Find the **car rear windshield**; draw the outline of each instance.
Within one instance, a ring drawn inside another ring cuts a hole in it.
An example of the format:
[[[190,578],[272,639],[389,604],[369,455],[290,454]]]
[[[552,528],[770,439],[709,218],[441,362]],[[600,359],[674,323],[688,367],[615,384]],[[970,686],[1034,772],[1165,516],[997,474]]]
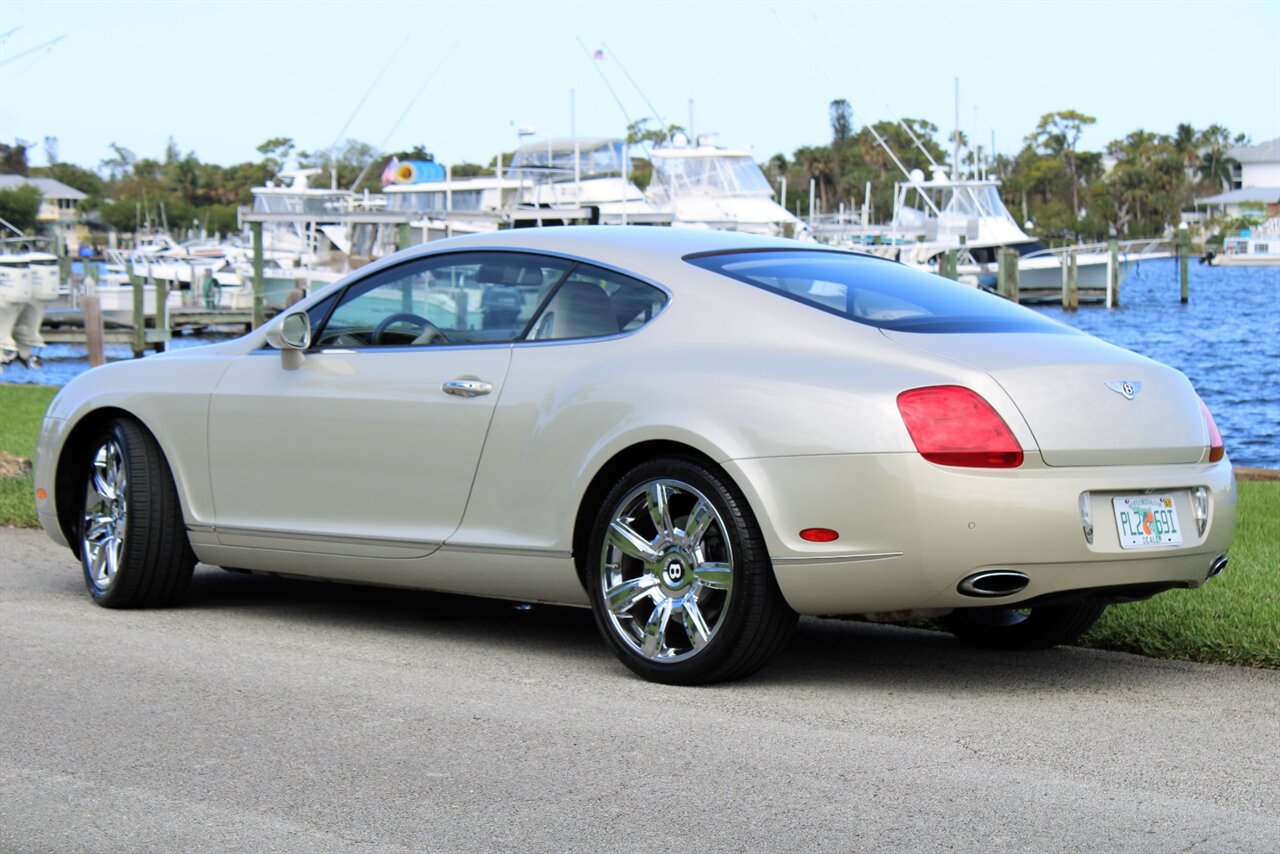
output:
[[[1074,330],[997,296],[892,261],[841,251],[805,250],[774,250],[703,254],[685,257],[689,263],[854,321],[887,330],[927,333],[987,332],[1029,332],[1074,334]]]

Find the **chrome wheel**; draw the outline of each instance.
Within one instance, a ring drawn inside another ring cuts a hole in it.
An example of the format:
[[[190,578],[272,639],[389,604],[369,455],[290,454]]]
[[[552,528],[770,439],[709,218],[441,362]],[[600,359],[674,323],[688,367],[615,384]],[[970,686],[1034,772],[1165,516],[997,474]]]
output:
[[[93,457],[91,471],[87,480],[82,532],[82,553],[88,579],[99,591],[106,591],[111,587],[121,566],[128,521],[127,484],[127,473],[122,449],[115,439],[106,439],[98,448]]]
[[[710,500],[696,488],[680,480],[664,479],[645,482],[626,494],[613,510],[600,555],[601,569],[598,577],[607,618],[617,637],[646,660],[663,663],[680,661],[694,656],[714,638],[727,616],[734,585],[734,557],[724,522]]]

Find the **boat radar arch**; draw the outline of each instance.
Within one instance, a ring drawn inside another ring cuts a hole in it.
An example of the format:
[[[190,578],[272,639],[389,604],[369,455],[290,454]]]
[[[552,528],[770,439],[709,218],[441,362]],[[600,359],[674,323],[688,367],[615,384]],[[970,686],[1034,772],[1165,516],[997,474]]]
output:
[[[322,174],[323,169],[313,168],[282,171],[276,175],[275,180],[283,182],[278,186],[285,186],[284,181],[289,181],[288,188],[295,190],[305,190],[309,188],[309,179]]]

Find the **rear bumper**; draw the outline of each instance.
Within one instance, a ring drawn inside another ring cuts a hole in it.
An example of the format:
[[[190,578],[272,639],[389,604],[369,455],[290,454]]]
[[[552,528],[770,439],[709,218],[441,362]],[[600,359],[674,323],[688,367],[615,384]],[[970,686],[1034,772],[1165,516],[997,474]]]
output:
[[[1032,460],[1017,470],[960,469],[933,465],[914,453],[773,458],[730,461],[725,468],[746,493],[760,523],[782,593],[794,610],[809,614],[862,613],[1014,604],[1067,591],[1134,585],[1197,586],[1207,578],[1212,561],[1227,550],[1234,530],[1236,494],[1230,463],[1155,466],[1051,468]],[[1148,493],[1172,494],[1183,537],[1182,546],[1123,550],[1110,503],[1113,495]],[[958,584],[968,576],[987,569],[1011,569],[1028,575],[1028,586],[1011,596],[975,598],[958,592]],[[1189,492],[1200,485],[1209,491],[1208,526],[1198,534]],[[802,541],[797,532],[808,527],[830,527],[841,534],[835,542],[819,544]],[[1092,544],[1085,538],[1079,507],[1080,495],[1089,492],[1094,534]]]

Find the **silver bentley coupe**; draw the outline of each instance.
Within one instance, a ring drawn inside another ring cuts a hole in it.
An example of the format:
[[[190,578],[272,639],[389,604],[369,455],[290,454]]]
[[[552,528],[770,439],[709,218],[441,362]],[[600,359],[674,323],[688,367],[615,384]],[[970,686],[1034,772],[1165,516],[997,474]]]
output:
[[[932,616],[966,642],[1020,650],[1070,642],[1090,627],[1107,605],[1198,586],[1224,568],[1237,499],[1232,471],[1213,419],[1184,374],[981,291],[874,257],[779,239],[680,229],[585,226],[505,231],[423,244],[361,268],[238,340],[96,368],[70,382],[51,403],[39,440],[35,493],[43,527],[80,559],[91,598],[107,608],[170,605],[184,596],[196,563],[256,572],[590,607],[603,637],[626,666],[648,680],[685,684],[730,680],[758,670],[787,642],[799,615],[861,615],[879,622]]]

